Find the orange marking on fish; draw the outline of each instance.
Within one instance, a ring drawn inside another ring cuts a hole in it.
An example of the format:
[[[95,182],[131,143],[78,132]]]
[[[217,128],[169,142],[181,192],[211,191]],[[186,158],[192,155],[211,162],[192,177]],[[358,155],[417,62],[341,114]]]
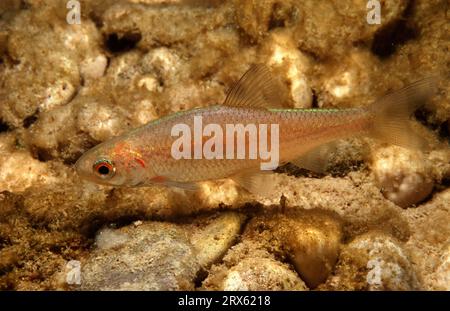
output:
[[[145,161],[143,159],[139,158],[135,158],[136,163],[137,161],[143,168],[147,167],[145,165]]]
[[[123,151],[130,145],[126,142],[118,142],[114,148],[113,150],[113,154],[120,155],[127,154]]]
[[[162,176],[156,176],[150,179],[152,182],[161,183],[165,182],[166,181],[166,177]]]

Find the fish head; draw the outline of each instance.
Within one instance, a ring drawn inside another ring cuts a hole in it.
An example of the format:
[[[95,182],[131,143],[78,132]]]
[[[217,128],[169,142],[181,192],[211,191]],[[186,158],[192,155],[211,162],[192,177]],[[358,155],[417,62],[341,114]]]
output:
[[[146,166],[139,153],[131,144],[123,142],[111,140],[100,144],[84,153],[76,162],[75,167],[77,174],[82,178],[99,184],[113,186],[136,186],[143,183],[149,170]]]

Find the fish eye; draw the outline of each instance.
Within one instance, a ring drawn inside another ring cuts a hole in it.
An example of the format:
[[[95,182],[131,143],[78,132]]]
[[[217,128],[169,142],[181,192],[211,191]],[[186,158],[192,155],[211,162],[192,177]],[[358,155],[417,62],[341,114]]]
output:
[[[115,173],[115,168],[112,162],[108,160],[104,159],[100,159],[94,163],[93,168],[94,171],[97,175],[98,176],[103,179],[107,179],[113,177]]]

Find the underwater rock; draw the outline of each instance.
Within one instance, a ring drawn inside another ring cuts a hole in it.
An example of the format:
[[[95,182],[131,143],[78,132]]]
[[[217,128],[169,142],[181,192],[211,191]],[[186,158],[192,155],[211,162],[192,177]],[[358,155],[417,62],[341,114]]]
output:
[[[97,232],[95,239],[95,245],[98,249],[105,250],[113,248],[117,248],[117,247],[126,243],[129,241],[129,235],[118,230],[116,230],[108,228],[104,228]]]
[[[0,136],[0,192],[4,191],[8,191],[16,193],[20,193],[33,185],[41,184],[42,185],[54,183],[58,182],[58,177],[52,173],[47,163],[43,163],[33,158],[29,151],[23,148],[18,147],[13,135],[9,133],[2,133]]]
[[[379,187],[385,197],[402,207],[406,207],[422,202],[431,192],[434,185],[430,164],[423,155],[418,152],[408,150],[399,147],[392,146],[380,149],[373,154],[372,169]]]
[[[400,242],[393,238],[380,232],[372,231],[357,237],[342,249],[336,269],[333,276],[328,281],[324,288],[338,288],[352,290],[411,290],[418,289],[418,281],[414,270],[411,264],[409,256]]]
[[[86,261],[82,262],[82,290],[189,290],[194,288],[194,279],[199,267],[195,255],[195,251],[189,241],[185,231],[172,224],[166,223],[148,222],[137,227],[131,226],[118,229],[121,235],[128,236],[127,240],[110,248],[94,250]],[[102,239],[116,239],[118,234],[114,233],[108,237],[102,237]]]
[[[92,22],[86,21],[80,25],[70,26],[65,19],[65,13],[58,17],[53,14],[59,11],[64,11],[66,7],[58,7],[58,3],[53,2],[33,10],[21,10],[12,20],[9,26],[9,32],[6,50],[10,60],[8,66],[4,66],[3,86],[0,90],[0,118],[13,127],[19,127],[25,118],[30,117],[38,111],[46,111],[66,104],[73,98],[80,83],[79,62],[99,52],[99,33]],[[53,20],[52,27],[47,21]],[[51,42],[51,50],[49,50],[49,42]]]
[[[120,113],[116,107],[110,107],[104,103],[100,103],[96,101],[90,101],[85,98],[84,104],[80,106],[77,125],[79,129],[87,133],[96,141],[103,141],[107,139],[118,135],[123,130],[121,124],[124,124],[123,114]]]
[[[233,291],[276,290],[307,290],[306,286],[294,272],[286,267],[286,265],[272,259],[264,258],[245,258],[239,263],[228,270],[221,283],[216,285],[216,290]]]
[[[398,48],[390,56],[384,67],[384,75],[394,77],[398,80],[410,80],[417,79],[416,74],[421,77],[432,75],[439,75],[442,77],[439,86],[440,91],[424,105],[425,111],[429,111],[425,122],[437,126],[446,126],[445,123],[449,124],[450,116],[450,83],[448,83],[448,77],[449,67],[446,61],[448,58],[448,10],[445,8],[446,4],[446,0],[435,0],[431,1],[411,1],[410,15],[407,20],[398,20],[393,24],[388,33],[387,37],[381,37],[380,42],[390,50],[394,47]],[[404,42],[398,42],[399,39]],[[410,68],[414,68],[413,72]],[[448,134],[446,138],[448,142]]]
[[[339,63],[329,67],[319,67],[318,71],[322,78],[321,84],[317,85],[318,97],[319,99],[317,103],[319,107],[359,107],[365,106],[382,94],[376,94],[375,77],[380,74],[379,70],[380,62],[372,53],[360,48],[352,48],[340,59]]]
[[[108,60],[105,55],[101,54],[98,55],[87,59],[82,62],[81,65],[80,69],[81,77],[86,80],[90,80],[97,79],[103,76],[105,72],[108,62]]]
[[[408,1],[404,0],[399,0],[383,2],[382,7],[382,16],[380,24],[369,24],[367,21],[368,10],[366,9],[367,1],[359,0],[358,1],[350,0],[340,1],[338,6],[332,2],[328,1],[319,1],[309,0],[295,3],[296,10],[293,34],[302,50],[305,50],[321,58],[332,57],[338,57],[346,54],[348,50],[354,42],[368,41],[370,42],[377,31],[394,20],[401,18],[402,14],[406,7]]]
[[[292,6],[291,1],[285,1],[282,3],[271,0],[260,1],[256,0],[240,1],[242,0],[235,0],[234,2],[236,13],[236,22],[246,35],[253,41],[258,41],[268,32],[275,4],[279,7],[279,11],[284,10],[281,8],[291,7],[292,11]],[[284,16],[280,19],[280,23],[282,23],[281,19],[287,18],[289,16]]]
[[[342,236],[342,226],[341,221],[337,215],[326,211],[316,210],[294,210],[290,209],[283,214],[269,215],[253,218],[248,224],[244,233],[244,241],[246,237],[257,241],[264,241],[268,249],[275,249],[288,259],[292,264],[302,279],[310,288],[314,288],[325,281],[333,269],[338,257],[340,249]]]
[[[239,235],[242,225],[245,220],[245,216],[242,214],[231,212],[225,212],[212,217],[196,218],[195,222],[188,227],[193,227],[190,239],[190,241],[197,253],[197,260],[201,266],[207,268],[222,257],[232,245]]]
[[[61,177],[59,182],[39,187],[40,191],[32,187],[28,188],[24,193],[24,201],[23,206],[29,217],[34,223],[45,226],[57,231],[62,230],[73,230],[86,233],[91,231],[98,223],[102,221],[102,217],[99,218],[99,211],[104,205],[107,198],[107,193],[104,188],[100,188],[96,186],[83,188],[70,183],[62,183],[61,179],[69,180],[74,177],[68,174],[64,177]]]
[[[224,264],[218,265],[214,265],[207,277],[202,284],[202,288],[208,290],[308,290],[308,288],[291,267],[277,260],[257,242],[249,241],[245,241],[232,247],[223,259]]]
[[[309,57],[297,49],[291,37],[289,32],[280,30],[272,33],[270,37],[262,43],[262,51],[271,56],[268,63],[276,69],[278,68],[285,69],[282,76],[286,76],[289,84],[289,89],[294,108],[311,108],[313,100],[313,95],[308,76],[311,70],[312,62]],[[280,100],[281,102],[288,101],[281,96]]]
[[[447,245],[443,250],[443,254],[440,259],[440,261],[434,273],[434,278],[437,280],[434,282],[437,289],[440,290],[450,291],[450,245]]]
[[[201,269],[206,269],[224,255],[238,236],[242,224],[245,219],[244,215],[232,212],[224,212],[226,213],[197,217],[179,224],[156,222],[136,222],[131,225],[117,229],[106,228],[99,231],[96,236],[96,248],[82,266],[82,289],[115,290],[119,289],[132,290],[183,290],[193,289],[198,273]]]
[[[408,241],[406,242],[405,247],[410,255],[411,260],[421,284],[421,288],[425,290],[441,290],[448,287],[448,264],[446,263],[448,258],[448,238],[450,235],[450,228],[448,218],[450,211],[450,190],[447,189],[443,191],[435,194],[431,200],[417,208],[405,210],[405,215],[411,228],[414,228]]]
[[[104,24],[102,30],[106,35],[119,34],[120,38],[126,38],[132,48],[136,44],[139,48],[150,49],[156,46],[168,46],[182,42],[192,42],[197,36],[203,32],[225,26],[228,21],[229,23],[232,15],[227,14],[227,8],[219,7],[214,9],[202,7],[180,6],[168,6],[164,7],[135,5],[131,3],[123,2],[111,6],[104,11],[102,18]],[[195,19],[196,23],[192,23]]]
[[[326,280],[333,269],[338,257],[342,235],[339,221],[331,217],[324,216],[320,215],[308,217],[298,217],[291,225],[291,233],[286,233],[286,243],[289,250],[289,255],[296,270],[310,288],[314,288]]]

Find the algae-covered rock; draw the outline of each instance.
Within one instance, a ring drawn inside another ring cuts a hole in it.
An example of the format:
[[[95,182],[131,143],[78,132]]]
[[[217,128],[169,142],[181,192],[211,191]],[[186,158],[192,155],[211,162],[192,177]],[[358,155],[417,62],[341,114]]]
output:
[[[345,288],[351,290],[409,290],[418,289],[418,284],[415,272],[411,264],[410,259],[402,244],[390,237],[378,232],[369,232],[356,238],[343,248],[334,276],[330,278],[327,285],[333,288]]]
[[[213,218],[209,217],[205,219],[199,218],[192,226],[194,226],[190,239],[197,254],[197,259],[201,266],[208,267],[213,263],[217,262],[228,250],[233,245],[240,233],[242,225],[245,219],[245,216],[241,214],[230,212],[225,212]]]
[[[432,191],[434,184],[430,164],[421,153],[409,151],[398,147],[390,147],[389,149],[379,150],[373,155],[374,159],[372,168],[376,179],[385,197],[402,207],[407,207],[420,202],[426,198]]]
[[[131,225],[117,229],[106,228],[99,231],[96,236],[96,248],[82,264],[81,275],[81,289],[86,290],[190,290],[194,289],[197,276],[201,268],[205,269],[218,260],[231,246],[240,230],[244,215],[230,212],[219,215],[196,218],[192,222],[181,225],[177,224],[157,222],[136,222]]]
[[[314,288],[325,281],[333,269],[338,257],[340,249],[342,237],[342,226],[340,218],[335,214],[324,211],[316,210],[309,211],[301,210],[290,210],[286,213],[278,214],[271,214],[253,218],[249,223],[243,237],[247,237],[254,241],[264,241],[267,248],[273,248],[279,253],[290,261],[301,278],[310,288]]]
[[[262,245],[257,242],[247,240],[233,247],[223,259],[223,264],[213,266],[207,278],[204,280],[202,288],[209,290],[237,290],[241,291],[246,290],[308,290],[308,288],[292,267],[275,259],[274,256],[264,249]]]
[[[137,227],[123,228],[119,232],[123,239],[117,243],[118,233],[101,232],[101,234],[110,236],[101,238],[117,240],[115,245],[105,248],[105,242],[101,243],[102,247],[92,253],[89,258],[82,266],[82,282],[81,289],[86,290],[187,290],[195,288],[193,281],[198,268],[198,264],[195,259],[194,251],[187,238],[185,232],[170,224],[158,223],[147,223]]]

